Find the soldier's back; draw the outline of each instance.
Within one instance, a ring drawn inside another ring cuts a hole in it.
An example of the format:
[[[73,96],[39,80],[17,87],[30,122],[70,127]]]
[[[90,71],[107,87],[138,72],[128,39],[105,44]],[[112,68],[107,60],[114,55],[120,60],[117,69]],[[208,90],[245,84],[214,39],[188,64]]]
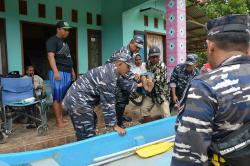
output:
[[[215,139],[218,137],[222,137],[233,131],[235,131],[248,122],[250,122],[250,78],[250,58],[245,56],[235,56],[228,60],[223,63],[221,67],[211,72],[197,78],[198,79],[203,80],[214,96],[207,96],[216,103],[217,103],[214,114],[214,131],[213,135]]]

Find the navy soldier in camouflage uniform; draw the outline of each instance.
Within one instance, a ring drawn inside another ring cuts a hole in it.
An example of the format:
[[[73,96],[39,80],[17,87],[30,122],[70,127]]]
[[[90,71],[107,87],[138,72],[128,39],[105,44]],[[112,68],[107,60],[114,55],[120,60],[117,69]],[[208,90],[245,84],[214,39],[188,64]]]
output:
[[[207,25],[208,34],[207,38],[208,54],[208,61],[213,70],[212,72],[199,76],[192,80],[185,99],[185,104],[182,111],[178,116],[174,151],[171,166],[185,166],[208,165],[213,158],[209,153],[215,143],[221,140],[227,136],[239,130],[250,121],[250,57],[246,56],[249,43],[249,39],[250,17],[245,15],[229,15],[209,21]],[[248,153],[248,157],[240,161],[249,160],[249,151]],[[239,162],[237,165],[242,166]]]
[[[138,86],[137,82],[133,73],[131,72],[130,72],[124,76],[120,76],[118,79],[118,86],[116,96],[116,106],[117,124],[120,126],[124,127],[123,124],[123,119],[128,120],[130,119],[126,119],[123,115],[125,110],[126,105],[129,103],[129,97],[132,92],[135,92]],[[128,45],[121,48],[112,54],[112,56],[108,59],[106,63],[111,63],[115,61],[120,54],[121,53],[126,53],[130,59],[134,62],[134,54],[138,53],[143,46],[144,40],[143,38],[137,35],[135,35]]]
[[[200,73],[196,67],[197,59],[197,55],[195,54],[188,54],[187,57],[186,62],[181,64],[178,64],[174,69],[171,75],[170,81],[170,85],[172,97],[172,100],[174,104],[178,104],[178,103],[181,99],[184,91],[186,87],[191,80],[192,79]]]
[[[90,137],[95,136],[95,125],[96,127],[94,108],[97,105],[101,103],[105,121],[107,127],[111,127],[115,130],[121,135],[125,134],[125,130],[121,128],[117,125],[115,106],[116,99],[115,97],[117,85],[117,80],[120,75],[125,75],[129,70],[129,66],[131,66],[132,62],[126,53],[121,52],[115,61],[116,62],[111,63],[95,68],[89,71],[85,74],[79,77],[73,84],[68,91],[63,101],[63,105],[65,109],[69,111],[76,133],[77,141],[82,140]]]

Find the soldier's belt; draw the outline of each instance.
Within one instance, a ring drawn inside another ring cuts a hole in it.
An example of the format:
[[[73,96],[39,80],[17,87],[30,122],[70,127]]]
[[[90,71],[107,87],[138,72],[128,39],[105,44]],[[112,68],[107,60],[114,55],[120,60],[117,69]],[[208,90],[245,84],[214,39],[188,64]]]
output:
[[[231,133],[225,137],[216,142],[212,142],[212,150],[213,154],[212,159],[212,163],[216,166],[228,165],[233,166],[249,166],[250,160],[250,123],[247,123],[239,129]]]

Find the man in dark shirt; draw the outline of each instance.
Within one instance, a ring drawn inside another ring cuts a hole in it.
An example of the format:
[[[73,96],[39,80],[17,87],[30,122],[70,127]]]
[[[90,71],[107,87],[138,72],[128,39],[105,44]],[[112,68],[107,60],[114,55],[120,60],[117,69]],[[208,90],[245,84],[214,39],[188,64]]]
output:
[[[57,31],[56,35],[53,36],[47,40],[46,45],[48,56],[49,63],[51,68],[49,72],[49,77],[51,85],[53,97],[53,107],[55,111],[56,118],[56,122],[58,127],[65,127],[65,122],[63,121],[62,114],[62,107],[61,102],[69,87],[73,77],[74,80],[75,78],[75,73],[73,68],[73,64],[68,44],[63,40],[68,37],[69,33],[69,29],[71,28],[67,22],[63,21],[59,21],[56,25],[57,27]]]

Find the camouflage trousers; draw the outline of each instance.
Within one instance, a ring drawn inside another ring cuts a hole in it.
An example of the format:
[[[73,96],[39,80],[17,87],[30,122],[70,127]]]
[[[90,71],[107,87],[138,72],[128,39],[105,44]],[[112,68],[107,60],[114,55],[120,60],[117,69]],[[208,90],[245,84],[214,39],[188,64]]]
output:
[[[96,113],[92,110],[84,110],[84,108],[81,110],[73,110],[69,111],[70,116],[73,124],[73,126],[75,130],[77,141],[83,140],[94,136],[96,135],[96,131],[97,117]]]

